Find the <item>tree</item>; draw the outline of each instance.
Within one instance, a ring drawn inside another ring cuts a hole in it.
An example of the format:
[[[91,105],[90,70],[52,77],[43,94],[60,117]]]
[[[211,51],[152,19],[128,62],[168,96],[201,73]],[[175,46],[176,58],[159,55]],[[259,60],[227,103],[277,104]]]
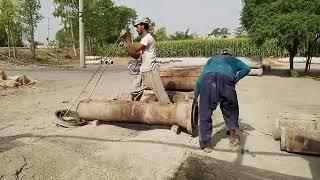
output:
[[[0,24],[0,47],[4,47],[6,44],[6,38],[7,40],[6,34],[4,28],[4,26]]]
[[[244,27],[240,26],[239,27],[235,29],[235,37],[239,38],[242,37],[246,36],[246,31],[245,33]]]
[[[19,8],[20,10],[19,12],[21,16],[23,25],[23,29],[25,33],[28,37],[28,41],[30,42],[30,48],[33,60],[34,59],[36,58],[35,47],[34,35],[35,29],[36,29],[38,24],[42,18],[42,17],[39,12],[40,8],[41,8],[40,1],[38,0],[20,0],[20,4]]]
[[[217,38],[227,38],[230,34],[228,29],[226,28],[215,28],[212,32],[208,34],[208,36],[212,36],[212,35]]]
[[[293,58],[297,55],[299,47],[304,43],[309,35],[316,38],[314,32],[310,32],[310,29],[319,29],[319,14],[320,2],[317,0],[310,1],[298,0],[267,0],[263,1],[251,0],[243,0],[244,6],[241,15],[241,22],[246,31],[247,31],[250,38],[259,45],[263,44],[268,39],[276,39],[279,47],[284,48],[289,52],[290,60],[290,70],[293,70]],[[318,18],[313,18],[315,16]]]
[[[14,47],[13,48],[13,57],[16,58],[16,44],[18,44],[19,38],[19,36],[21,32],[21,25],[20,18],[18,12],[18,4],[13,0],[0,0],[0,23],[2,27],[3,25],[6,34],[7,40],[7,44],[9,51],[9,57],[11,57],[11,53],[10,46]]]
[[[83,19],[85,26],[85,34],[86,44],[91,53],[92,49],[103,47],[106,43],[114,43],[118,39],[120,31],[131,23],[136,17],[136,13],[133,9],[123,6],[115,6],[111,0],[86,0],[84,6],[84,15]],[[59,31],[56,35],[59,46],[63,46],[70,47],[70,41],[73,48],[76,53],[78,34],[79,29],[78,24],[78,5],[76,0],[54,0],[57,5],[54,14],[56,17],[60,17],[61,21],[65,24],[64,29]]]
[[[130,25],[130,24],[137,16],[135,10],[124,6],[115,6],[111,0],[97,0],[85,6],[85,16],[84,20],[86,32],[86,39],[91,41],[87,44],[91,44],[91,48],[98,48],[103,46],[108,43],[113,43],[119,38],[119,34],[121,29],[125,28]]]
[[[303,2],[305,3],[309,3],[309,8],[305,9],[304,10],[308,12],[308,20],[309,21],[305,22],[307,27],[308,32],[306,36],[306,48],[307,46],[306,55],[307,59],[305,69],[305,74],[309,72],[311,64],[311,60],[314,55],[316,54],[315,50],[316,50],[317,43],[319,43],[320,37],[320,2],[318,1],[316,2]]]
[[[320,33],[311,33],[307,38],[307,48],[306,55],[307,59],[304,73],[306,74],[307,73],[310,71],[311,61],[312,57],[314,56],[316,52],[315,53],[316,46],[318,42],[318,41],[320,38]]]
[[[70,32],[72,45],[73,49],[74,55],[77,56],[76,43],[77,41],[75,37],[75,24],[78,20],[78,5],[76,0],[54,0],[55,6],[55,10],[53,14],[56,17],[60,17],[64,25],[64,30]],[[62,40],[64,39],[59,39]]]
[[[55,36],[57,42],[57,46],[60,48],[72,47],[73,45],[73,41],[69,31],[63,28],[59,30],[58,30]]]
[[[161,27],[155,31],[155,37],[156,41],[164,41],[168,39],[167,32],[165,27]]]
[[[179,31],[176,32],[172,35],[170,35],[170,40],[182,40],[195,39],[195,35],[196,36],[193,32],[193,34],[189,34],[189,30],[188,28],[185,32]]]

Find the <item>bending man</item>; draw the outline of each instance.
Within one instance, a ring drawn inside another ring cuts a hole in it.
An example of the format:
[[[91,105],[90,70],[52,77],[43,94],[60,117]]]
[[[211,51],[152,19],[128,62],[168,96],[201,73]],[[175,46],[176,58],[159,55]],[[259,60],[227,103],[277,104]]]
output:
[[[238,144],[239,140],[236,136],[235,130],[239,128],[238,118],[239,114],[239,109],[236,91],[235,88],[236,83],[250,72],[250,68],[237,58],[233,57],[231,53],[226,50],[224,50],[221,55],[210,58],[206,64],[202,73],[198,79],[196,83],[195,92],[195,100],[197,100],[200,94],[199,107],[200,118],[199,121],[199,140],[200,148],[207,152],[211,152],[212,119],[211,118],[213,112],[216,108],[219,102],[225,122],[230,129],[229,140],[230,145],[234,145]]]

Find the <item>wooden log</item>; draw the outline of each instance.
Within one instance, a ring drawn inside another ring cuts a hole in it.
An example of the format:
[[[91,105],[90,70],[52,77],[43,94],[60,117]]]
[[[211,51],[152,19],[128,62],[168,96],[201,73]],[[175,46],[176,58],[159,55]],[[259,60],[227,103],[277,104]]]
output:
[[[286,119],[281,120],[277,119],[275,122],[273,131],[273,135],[276,141],[281,139],[281,133],[282,127],[289,128],[295,128],[306,129],[313,130],[319,128],[317,127],[319,123],[317,120],[284,120]]]
[[[4,71],[1,71],[0,74],[0,80],[7,80],[7,76]]]
[[[192,101],[187,101],[175,103],[163,103],[155,102],[149,103],[137,101],[121,101],[115,100],[111,101],[101,100],[86,100],[79,103],[76,111],[78,115],[81,119],[92,120],[98,120],[110,122],[143,123],[147,124],[168,125],[176,125],[183,128],[187,130],[188,133],[192,134],[194,125],[192,124],[193,120],[192,113]]]
[[[6,80],[1,80],[0,78],[0,87],[6,88],[5,81]]]
[[[29,85],[35,83],[35,82],[36,81],[32,80],[26,76],[24,75],[16,75],[18,76],[9,77],[7,78],[13,80],[21,84],[22,85]]]
[[[282,127],[281,134],[281,138],[280,149],[283,151],[299,153],[312,154],[319,155],[320,153],[320,130],[315,130],[296,128],[292,128]]]
[[[9,79],[7,80],[0,80],[0,86],[5,88],[8,87],[13,88],[17,87],[21,85],[21,83],[17,82],[14,80]]]

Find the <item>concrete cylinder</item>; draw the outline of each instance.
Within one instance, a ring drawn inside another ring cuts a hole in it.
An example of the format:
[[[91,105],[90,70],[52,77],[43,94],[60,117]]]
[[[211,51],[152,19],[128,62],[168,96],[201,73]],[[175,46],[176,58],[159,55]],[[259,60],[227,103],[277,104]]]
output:
[[[190,67],[186,68],[161,68],[159,73],[165,89],[168,91],[193,91],[195,86],[195,84],[198,78],[202,72],[203,71],[203,67]],[[263,69],[261,68],[259,69],[251,69],[249,75],[256,76],[262,76],[263,74]]]
[[[191,67],[172,67],[174,68],[166,67],[160,68],[160,76],[162,77],[167,76],[171,77],[176,76],[181,77],[199,77],[203,70],[203,67],[195,67],[189,66]],[[252,68],[248,75],[255,76],[262,76],[263,74],[263,68]]]
[[[273,131],[273,135],[275,140],[280,140],[281,138],[281,133],[282,127],[290,128],[294,128],[307,129],[312,130],[317,129],[317,124],[318,124],[316,120],[281,120],[277,119],[275,122]]]
[[[194,98],[194,92],[189,92],[171,91],[166,91],[166,92],[168,95],[171,102],[175,103],[185,101],[187,101]],[[156,96],[154,92],[149,90],[145,90],[140,100],[142,102],[154,102],[158,101]]]
[[[133,101],[121,101],[115,100],[111,101],[101,100],[84,100],[79,103],[76,111],[78,115],[81,119],[92,120],[98,120],[110,122],[142,123],[148,124],[167,125],[176,125],[183,128],[187,130],[188,133],[192,134],[193,128],[192,121],[193,123],[192,110],[192,100],[182,102],[172,103],[147,102]]]
[[[281,130],[281,138],[280,149],[283,151],[299,153],[312,154],[319,155],[320,153],[320,130],[315,130],[296,128],[292,128],[282,127]]]

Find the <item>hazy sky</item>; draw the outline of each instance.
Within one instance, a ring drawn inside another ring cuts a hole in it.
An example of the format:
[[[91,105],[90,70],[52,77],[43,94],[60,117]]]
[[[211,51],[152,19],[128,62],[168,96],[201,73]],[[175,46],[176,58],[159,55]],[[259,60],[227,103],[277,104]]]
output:
[[[242,6],[241,0],[114,0],[115,4],[125,5],[134,9],[135,9],[140,17],[150,17],[155,22],[157,27],[163,26],[166,27],[169,34],[179,31],[184,31],[189,28],[191,33],[196,33],[203,36],[211,32],[214,28],[221,27],[226,27],[231,30],[231,31],[239,26],[239,19]],[[54,38],[56,33],[61,27],[59,19],[53,18],[52,13],[54,9],[53,0],[40,0],[42,6],[41,13],[44,17],[51,17],[49,29],[50,39]],[[45,43],[48,32],[47,18],[44,18],[42,22],[40,23],[36,33],[36,40]]]
[[[54,18],[52,14],[54,10],[54,7],[53,0],[40,0],[41,6],[40,12],[43,17],[44,17],[42,21],[38,24],[38,27],[35,33],[35,40],[37,41],[46,43],[46,39],[48,35],[48,16],[49,18],[49,38],[50,40],[55,39],[55,34],[62,26],[60,25],[60,21],[58,18]]]

